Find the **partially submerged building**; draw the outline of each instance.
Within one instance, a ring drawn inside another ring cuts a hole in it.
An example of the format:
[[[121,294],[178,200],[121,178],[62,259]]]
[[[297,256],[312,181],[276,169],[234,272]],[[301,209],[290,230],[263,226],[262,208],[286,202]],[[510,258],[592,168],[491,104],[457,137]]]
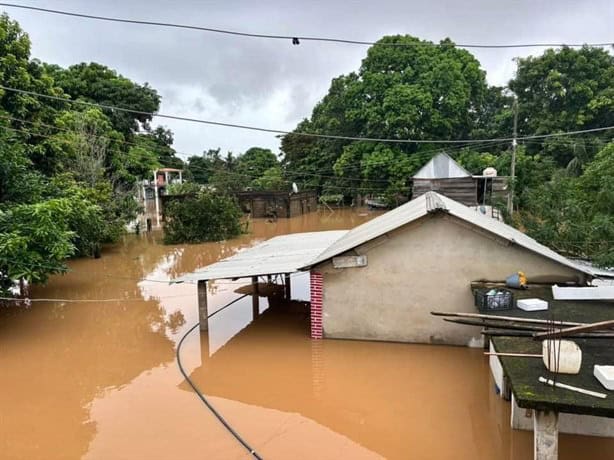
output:
[[[585,283],[593,276],[588,267],[581,267],[506,224],[483,216],[466,206],[433,192],[429,192],[404,205],[349,231],[312,261],[307,268],[311,271],[312,285],[321,285],[321,298],[312,295],[312,311],[316,316],[319,307],[322,315],[322,333],[324,337],[467,345],[481,343],[480,330],[445,323],[429,314],[432,310],[476,312],[470,284],[476,280],[503,281],[511,274],[522,270],[532,282]]]
[[[584,285],[603,274],[589,266],[569,260],[517,230],[440,194],[430,191],[395,209],[348,231],[331,231],[293,234],[277,237],[181,278],[198,281],[200,327],[204,330],[208,329],[207,279],[252,277],[252,314],[255,319],[259,314],[259,277],[283,274],[286,299],[291,298],[290,274],[299,271],[310,272],[310,331],[312,339],[333,338],[477,346],[483,344],[481,327],[445,322],[439,317],[431,315],[431,311],[476,313],[471,287],[477,284],[502,283],[511,274],[523,271],[531,283]],[[535,460],[556,459],[559,427],[562,432],[609,436],[614,434],[614,423],[602,417],[614,417],[614,406],[609,398],[601,400],[564,390],[554,392],[538,380],[538,376],[547,375],[540,360],[518,361],[520,359],[490,356],[493,378],[502,396],[509,395],[512,387],[511,422],[513,429],[534,429]],[[580,305],[553,300],[532,287],[526,295],[549,299],[552,309],[541,313],[546,321],[550,312],[560,319],[589,322],[612,318],[606,305]],[[573,380],[565,378],[564,381],[594,391],[601,390],[592,375],[593,364],[608,364],[611,360],[611,343],[599,338],[594,344],[583,341],[583,371]],[[537,353],[542,346],[529,338],[498,337],[489,332],[489,344],[495,351]],[[508,313],[520,316],[531,313],[514,310]]]
[[[316,211],[318,203],[317,198],[317,193],[314,191],[305,191],[294,193],[290,193],[283,191],[249,191],[237,193],[237,197],[240,205],[244,212],[249,213],[255,218],[271,217],[290,218]]]
[[[488,168],[489,174],[473,175],[445,153],[440,153],[434,157],[412,177],[412,198],[416,198],[430,191],[434,191],[469,207],[482,206],[491,206],[498,200],[503,200],[507,198],[508,188],[508,177],[496,176],[496,171],[492,168]]]
[[[298,271],[309,271],[311,287],[311,337],[316,338],[338,338],[463,345],[476,345],[482,343],[479,329],[445,322],[428,314],[433,310],[476,312],[470,283],[477,280],[504,281],[507,276],[520,270],[533,282],[585,284],[596,275],[591,267],[577,264],[546,247],[519,231],[499,221],[483,216],[466,206],[435,192],[428,192],[405,204],[349,231],[317,232],[286,235],[277,237],[185,276],[183,280],[198,280],[201,327],[207,328],[206,280],[250,278],[257,281],[258,276],[284,274],[289,281],[289,274]]]

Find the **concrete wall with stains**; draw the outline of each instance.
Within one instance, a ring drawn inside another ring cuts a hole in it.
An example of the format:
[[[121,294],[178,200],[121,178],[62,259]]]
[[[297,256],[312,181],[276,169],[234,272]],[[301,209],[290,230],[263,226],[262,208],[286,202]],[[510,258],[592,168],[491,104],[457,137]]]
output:
[[[524,271],[530,282],[543,282],[584,281],[584,276],[578,272],[520,247],[449,215],[437,214],[427,216],[345,254],[366,254],[368,259],[367,267],[335,269],[330,260],[312,269],[323,274],[323,337],[426,343],[434,343],[478,346],[481,342],[480,328],[451,324],[429,314],[431,310],[465,312],[477,312],[469,282],[484,279],[499,281],[518,271]]]

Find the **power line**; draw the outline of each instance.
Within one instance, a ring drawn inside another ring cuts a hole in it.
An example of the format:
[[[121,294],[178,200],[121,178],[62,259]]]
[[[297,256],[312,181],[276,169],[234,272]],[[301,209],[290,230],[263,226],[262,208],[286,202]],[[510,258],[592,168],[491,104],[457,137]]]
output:
[[[328,139],[355,141],[410,144],[472,144],[493,141],[510,142],[514,137],[508,137],[484,139],[459,139],[455,140],[427,139],[416,140],[408,139],[379,138],[322,134],[307,132],[293,132],[282,130],[258,127],[246,125],[201,119],[176,115],[156,113],[129,109],[106,104],[88,102],[79,100],[72,100],[57,96],[47,95],[27,90],[18,89],[0,85],[0,89],[18,93],[92,107],[97,107],[109,110],[115,110],[128,113],[195,123],[256,131],[276,134]],[[614,129],[614,126],[604,127],[558,133],[530,135],[516,138],[518,141],[528,139],[542,139],[546,138],[604,131]]]
[[[287,176],[310,176],[315,177],[366,183],[381,184],[389,184],[391,180],[361,178],[361,177],[329,175],[324,174],[312,173],[282,168],[282,173]],[[28,124],[35,126],[41,126],[72,134],[81,134],[77,131],[51,125],[40,122],[34,122],[6,115],[0,115],[0,120],[2,118]],[[30,135],[51,139],[53,135],[35,132],[30,129],[24,128],[15,128],[7,126],[0,126],[0,129],[26,133]],[[424,154],[434,154],[444,152],[448,153],[468,147],[463,145],[461,146],[447,147],[444,149],[435,149],[430,151],[420,152]],[[116,140],[105,136],[101,136],[90,134],[85,134],[89,137],[103,140],[107,140],[138,147],[137,143],[130,142],[123,140]],[[487,146],[494,147],[503,142],[497,141],[490,141],[478,144],[471,144],[471,148],[479,148]],[[236,176],[243,176],[255,178],[262,177],[257,175],[221,170],[217,174],[232,174]],[[384,166],[389,164],[388,160],[383,162],[370,162],[369,166]],[[350,169],[358,169],[362,166],[349,164],[340,167],[345,170]],[[346,187],[332,186],[333,188],[350,189],[350,186]],[[290,184],[293,180],[287,179],[283,181]],[[198,155],[183,153],[187,155],[197,156]]]
[[[7,115],[0,114],[0,119],[6,119],[28,124],[34,127],[42,126],[50,129],[54,129],[58,131],[73,134],[82,134],[79,131],[67,128],[60,127],[40,122],[35,122]],[[113,139],[109,137],[86,133],[85,134],[87,137],[122,144],[129,146],[145,147],[137,143],[119,139]],[[36,132],[26,128],[16,128],[0,126],[0,129],[8,129],[46,138],[51,138],[51,135]],[[308,173],[304,173],[300,171],[296,171],[284,169],[283,171],[287,173],[301,175],[313,175],[338,179],[338,176],[334,176]],[[389,182],[384,180],[353,178],[347,178],[345,179],[370,182]],[[176,154],[191,157],[202,157],[194,153],[191,153],[175,151]]]
[[[283,169],[281,173],[293,175],[306,175],[317,176],[323,178],[331,178],[338,179],[342,178],[347,180],[371,183],[388,183],[391,181],[372,179],[366,179],[354,177],[335,176],[329,175],[323,175],[311,173],[304,173],[300,171],[287,170]],[[0,126],[0,129],[8,131],[19,132],[25,133],[34,136],[51,139],[53,135],[35,132],[30,129],[24,128],[15,128],[8,126]],[[258,175],[224,170],[220,170],[215,173],[222,174],[229,174],[237,176],[242,176],[256,178],[263,177]],[[64,128],[57,127],[56,129],[69,133],[80,134],[76,131]],[[103,136],[89,135],[86,136],[101,139],[110,139]],[[0,118],[7,118],[17,120],[14,118],[0,115]],[[42,126],[46,126],[50,128],[55,128],[51,125],[40,124]],[[289,179],[285,179],[284,182],[289,183],[293,181]],[[34,123],[23,120],[20,120],[26,123]]]
[[[413,43],[392,43],[329,37],[272,34],[254,33],[192,25],[175,23],[121,18],[80,13],[69,11],[6,3],[0,3],[0,6],[22,9],[44,13],[96,20],[110,22],[151,26],[189,30],[250,38],[268,39],[289,41],[296,46],[302,41],[319,42],[368,46],[404,47],[449,46],[445,43],[441,44],[420,41]],[[451,45],[460,48],[492,49],[513,48],[550,47],[572,47],[593,46],[597,47],[612,46],[614,42],[588,43],[551,43],[487,44],[470,44],[460,43]]]
[[[326,185],[324,189],[331,189],[353,191],[358,191],[368,193],[381,193],[383,189],[379,188],[355,187],[348,186]],[[249,178],[256,179],[263,176],[258,175],[225,170],[220,170],[215,173],[222,175],[226,175],[244,178]],[[0,130],[5,130],[17,132],[24,132],[36,136],[51,138],[51,136],[46,134],[34,133],[27,129],[21,129],[4,126],[0,126]],[[282,179],[283,183],[291,184],[293,180],[286,179]],[[365,179],[364,182],[370,182],[370,179]],[[339,179],[343,177],[330,176]],[[300,172],[296,174],[300,176]]]

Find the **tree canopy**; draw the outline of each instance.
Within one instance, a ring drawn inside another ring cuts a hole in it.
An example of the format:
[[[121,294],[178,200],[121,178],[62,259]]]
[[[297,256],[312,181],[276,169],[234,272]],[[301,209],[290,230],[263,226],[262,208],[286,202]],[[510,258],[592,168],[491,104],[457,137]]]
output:
[[[103,243],[116,241],[122,233],[127,222],[135,217],[138,205],[133,196],[133,188],[137,180],[150,176],[152,170],[167,162],[175,161],[171,132],[161,127],[150,127],[151,116],[98,108],[67,102],[77,100],[129,108],[144,112],[156,112],[161,102],[157,92],[146,84],[139,84],[98,63],[80,64],[65,69],[30,59],[30,37],[4,13],[0,18],[0,80],[4,86],[59,97],[55,100],[7,90],[0,91],[0,290],[8,290],[14,281],[44,282],[50,274],[64,271],[67,257],[98,255]]]
[[[311,118],[300,123],[295,132],[323,133],[344,136],[395,139],[465,139],[479,126],[481,109],[489,94],[484,72],[476,58],[466,51],[455,47],[451,41],[445,40],[436,45],[410,36],[387,36],[370,48],[358,72],[334,78],[327,95],[315,106]],[[304,138],[289,134],[281,141],[285,167],[293,172],[293,179],[334,193],[334,187],[366,192],[378,190],[389,193],[408,193],[407,179],[431,156],[430,148],[414,144],[403,144]],[[322,176],[338,178],[324,181]],[[407,46],[377,46],[381,44]],[[377,185],[386,182],[387,186],[382,187]]]

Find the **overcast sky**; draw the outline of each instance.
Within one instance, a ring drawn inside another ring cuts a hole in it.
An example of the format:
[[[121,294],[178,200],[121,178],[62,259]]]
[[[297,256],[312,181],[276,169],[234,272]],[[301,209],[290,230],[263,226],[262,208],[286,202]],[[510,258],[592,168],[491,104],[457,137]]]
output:
[[[99,62],[140,83],[149,82],[162,96],[161,113],[173,114],[291,131],[301,119],[309,116],[315,103],[326,94],[332,78],[357,69],[367,50],[365,46],[303,42],[299,47],[284,41],[235,37],[203,32],[103,22],[0,7],[18,21],[31,36],[33,57],[63,66],[92,61]],[[360,0],[277,1],[269,0],[108,0],[96,2],[80,0],[55,0],[21,1],[15,3],[107,16],[187,24],[269,34],[327,36],[374,41],[387,34],[407,34],[434,41],[449,37],[457,43],[588,42],[614,42],[614,2],[610,0],[581,1],[499,0]],[[254,145],[268,147],[278,152],[279,140],[271,134],[157,119],[158,123],[171,128],[175,135],[175,148],[182,153],[199,154],[204,150],[217,147],[239,153]],[[540,49],[472,50],[486,71],[489,83],[503,85],[513,76],[515,56],[542,53]]]

